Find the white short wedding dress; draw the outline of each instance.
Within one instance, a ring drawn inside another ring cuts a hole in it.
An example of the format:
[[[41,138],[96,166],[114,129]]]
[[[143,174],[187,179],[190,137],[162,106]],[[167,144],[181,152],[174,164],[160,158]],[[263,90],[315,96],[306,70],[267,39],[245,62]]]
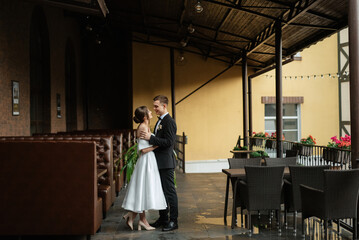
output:
[[[138,147],[139,157],[136,164],[127,189],[126,195],[123,202],[122,207],[127,210],[138,213],[141,213],[145,210],[159,210],[166,209],[167,206],[161,183],[158,167],[154,152],[153,151],[143,154],[139,150],[150,147],[149,141],[142,139],[138,139]]]

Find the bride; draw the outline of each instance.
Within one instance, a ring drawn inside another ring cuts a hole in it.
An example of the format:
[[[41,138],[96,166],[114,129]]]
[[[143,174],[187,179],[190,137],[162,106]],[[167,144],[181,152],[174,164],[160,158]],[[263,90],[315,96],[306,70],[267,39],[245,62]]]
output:
[[[167,206],[161,183],[157,162],[153,150],[158,147],[150,145],[148,141],[143,139],[138,139],[138,148],[139,156],[129,184],[127,192],[122,205],[123,208],[129,211],[124,217],[128,226],[133,230],[133,221],[139,212],[140,218],[138,224],[138,230],[141,230],[141,226],[148,230],[154,230],[155,228],[151,227],[146,219],[145,210],[159,210],[166,209]],[[152,117],[152,112],[145,106],[141,106],[136,109],[134,119],[135,122],[140,124],[137,129],[137,137],[140,131],[149,131],[149,122]]]

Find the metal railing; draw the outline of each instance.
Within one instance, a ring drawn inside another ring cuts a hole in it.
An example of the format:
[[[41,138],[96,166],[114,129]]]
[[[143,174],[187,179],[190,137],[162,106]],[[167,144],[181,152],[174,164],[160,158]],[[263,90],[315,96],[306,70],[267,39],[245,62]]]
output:
[[[183,173],[185,173],[185,144],[187,144],[187,137],[183,131],[182,135],[176,135],[175,151],[176,153],[177,162],[177,166],[181,169],[182,169]]]
[[[351,154],[350,150],[335,148],[325,147],[327,146],[310,145],[282,140],[283,153],[284,157],[287,156],[298,156],[298,163],[302,165],[308,166],[325,165],[329,165],[336,169],[352,169],[351,160]],[[277,144],[276,139],[269,139],[250,137],[249,145],[250,149],[266,151],[269,155],[275,157],[277,150]]]

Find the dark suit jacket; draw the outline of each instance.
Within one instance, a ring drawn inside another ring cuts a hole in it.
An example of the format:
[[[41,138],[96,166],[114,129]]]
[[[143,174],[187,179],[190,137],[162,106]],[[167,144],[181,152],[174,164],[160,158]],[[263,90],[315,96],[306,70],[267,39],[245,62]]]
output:
[[[152,135],[149,141],[150,145],[159,146],[154,152],[156,157],[157,163],[159,169],[175,168],[176,164],[175,157],[173,153],[174,145],[175,144],[177,127],[175,122],[173,118],[168,114],[162,119],[162,121],[158,127],[157,132],[155,136]]]

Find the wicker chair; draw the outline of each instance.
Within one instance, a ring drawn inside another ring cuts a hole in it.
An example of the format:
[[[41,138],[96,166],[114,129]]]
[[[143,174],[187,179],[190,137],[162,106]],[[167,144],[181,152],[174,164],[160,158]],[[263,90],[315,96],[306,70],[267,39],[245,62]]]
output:
[[[354,169],[350,170],[324,170],[324,186],[323,190],[317,189],[304,185],[300,185],[302,205],[302,215],[303,219],[314,216],[324,220],[324,235],[327,240],[327,234],[328,220],[353,218],[353,239],[357,239],[357,208],[358,202],[359,180],[359,169]],[[340,225],[338,220],[338,230]]]
[[[246,176],[247,182],[241,180],[239,184],[240,188],[240,203],[241,209],[246,208],[248,212],[248,226],[250,233],[252,232],[251,215],[251,211],[268,210],[277,210],[279,213],[278,219],[279,227],[278,231],[281,232],[281,222],[280,224],[281,215],[280,211],[281,207],[281,195],[283,182],[284,166],[273,167],[259,166],[258,167],[252,166],[245,166]]]
[[[261,162],[262,159],[260,158],[228,158],[229,168],[232,169],[244,168],[244,166],[260,166]]]
[[[232,169],[244,168],[244,166],[260,166],[261,164],[262,158],[249,158],[251,159],[245,158],[228,158],[229,168]],[[231,179],[232,191],[233,193],[234,191],[235,179]],[[237,197],[236,204],[236,209],[239,207],[240,203],[239,197]],[[237,192],[239,195],[239,185],[237,185]],[[241,216],[243,216],[243,211],[241,208]],[[237,216],[237,211],[235,210],[236,214],[234,215]],[[242,228],[243,226],[243,221],[241,221],[242,223]]]
[[[288,212],[289,211],[294,212],[293,220],[293,225],[294,233],[296,233],[297,228],[297,212],[301,212],[302,208],[300,189],[300,183],[317,189],[323,189],[324,181],[323,174],[325,169],[329,169],[330,166],[289,166],[291,176],[291,180],[284,179],[285,208],[285,211]],[[302,225],[303,227],[303,220]]]
[[[288,157],[286,158],[268,158],[264,161],[266,161],[266,166],[283,166],[296,165],[297,158],[295,157]]]

